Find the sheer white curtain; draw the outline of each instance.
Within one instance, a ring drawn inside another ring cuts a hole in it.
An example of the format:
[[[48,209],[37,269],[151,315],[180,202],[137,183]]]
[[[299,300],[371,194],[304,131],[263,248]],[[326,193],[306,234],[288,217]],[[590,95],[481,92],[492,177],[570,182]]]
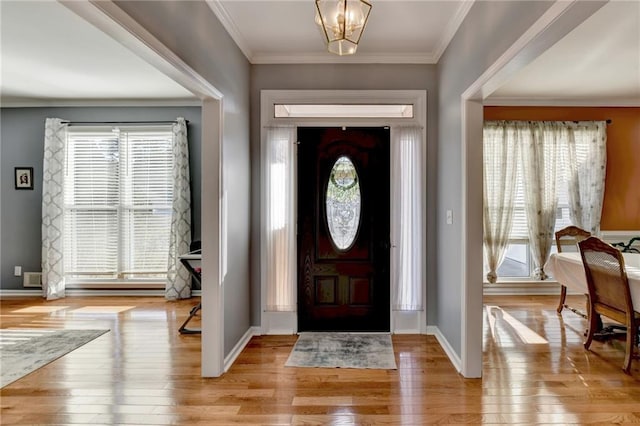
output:
[[[296,134],[295,127],[273,127],[266,129],[266,138],[263,154],[266,161],[263,176],[265,198],[263,202],[265,217],[263,235],[266,252],[266,263],[265,267],[266,283],[266,311],[295,311],[296,304],[295,297],[296,279],[295,260],[296,256],[295,249],[294,182],[294,144],[296,140]]]
[[[189,252],[191,240],[191,208],[189,155],[186,120],[180,116],[172,126],[173,176],[173,191],[171,225],[169,244],[167,279],[165,290],[165,298],[169,300],[183,299],[191,297],[191,278],[189,273],[179,260],[179,256]]]
[[[65,285],[63,251],[64,229],[64,186],[65,168],[66,134],[67,125],[60,118],[46,118],[45,125],[42,201],[42,284],[43,296],[50,300],[65,297]]]
[[[589,231],[594,235],[599,235],[604,192],[606,165],[606,122],[602,121],[566,123],[566,127],[570,129],[565,152],[565,168],[567,175],[570,215],[573,224],[581,228]]]
[[[483,183],[483,214],[484,248],[488,265],[487,280],[494,284],[497,280],[497,269],[503,261],[511,230],[516,186],[517,166],[519,162],[519,140],[524,127],[514,122],[498,121],[500,122],[485,122],[483,133],[484,176]]]
[[[556,218],[557,200],[556,188],[559,159],[562,142],[566,137],[566,130],[560,123],[550,122],[529,122],[529,132],[523,132],[521,142],[521,152],[524,182],[527,220],[529,229],[529,238],[531,254],[535,263],[534,278],[544,280],[548,277],[542,268],[549,256],[552,242],[554,238],[554,230]]]
[[[423,235],[425,231],[423,210],[424,198],[426,194],[425,184],[422,172],[423,144],[422,129],[418,127],[393,127],[391,146],[393,198],[391,206],[392,224],[391,234],[392,246],[391,266],[392,276],[392,302],[394,310],[408,310],[413,311],[422,309],[422,305],[424,281],[424,265],[426,258]]]

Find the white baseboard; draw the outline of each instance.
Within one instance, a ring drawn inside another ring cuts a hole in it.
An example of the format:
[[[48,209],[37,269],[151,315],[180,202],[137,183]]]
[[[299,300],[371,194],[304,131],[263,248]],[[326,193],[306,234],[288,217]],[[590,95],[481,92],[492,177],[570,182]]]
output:
[[[483,285],[483,294],[486,295],[560,295],[560,284],[556,281],[523,281],[519,282],[515,281],[513,282],[501,282],[490,284],[485,282]]]
[[[65,296],[69,297],[80,296],[153,296],[164,297],[164,290],[155,289],[122,290],[113,289],[108,290],[74,289],[65,289]],[[5,297],[25,297],[38,296],[42,297],[42,289],[0,289],[0,298]],[[201,290],[192,290],[192,296],[197,297],[201,297]]]
[[[462,368],[461,367],[462,365],[461,360],[447,340],[441,332],[437,326],[427,326],[426,335],[434,335],[441,346],[447,355],[449,359],[458,373],[460,373]]]
[[[0,298],[5,297],[33,297],[37,296],[42,297],[43,294],[41,289],[0,289]]]
[[[257,336],[260,335],[260,327],[250,327],[247,331],[234,347],[229,354],[225,357],[224,362],[224,372],[227,372],[229,368],[230,368],[246,346],[249,342],[253,336]]]

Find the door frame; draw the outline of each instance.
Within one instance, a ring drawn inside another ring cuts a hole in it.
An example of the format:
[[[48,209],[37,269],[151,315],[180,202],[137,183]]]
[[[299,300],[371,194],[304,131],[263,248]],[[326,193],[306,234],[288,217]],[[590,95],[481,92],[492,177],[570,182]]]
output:
[[[426,189],[427,163],[427,128],[427,90],[261,90],[260,137],[262,147],[265,143],[266,128],[270,126],[286,125],[298,127],[306,126],[327,127],[377,127],[390,126],[392,140],[395,126],[418,126],[422,128],[423,143],[422,178]],[[274,117],[274,108],[276,104],[398,104],[413,105],[414,113],[412,118],[304,118]],[[298,323],[297,311],[287,312],[266,312],[266,267],[267,249],[263,232],[266,227],[264,197],[261,197],[260,218],[261,233],[260,244],[261,331],[262,334],[296,334]],[[389,308],[391,333],[426,334],[426,295],[427,291],[426,280],[427,273],[426,266],[423,275],[423,290],[422,311],[411,312],[394,311],[391,306],[391,296]],[[426,225],[426,197],[424,197],[422,209],[423,220]],[[295,188],[297,188],[297,159],[294,163]],[[297,215],[297,200],[294,195],[292,202]],[[422,237],[422,246],[426,247],[426,230]],[[260,167],[264,170],[264,158],[261,154]],[[392,187],[389,202],[394,198]],[[295,256],[291,261],[297,263]],[[393,285],[390,278],[390,290]],[[296,245],[294,253],[298,254]],[[297,276],[295,287],[297,292]],[[264,193],[262,185],[260,189]]]
[[[207,265],[207,271],[202,277],[201,301],[202,305],[201,362],[201,377],[219,377],[225,372],[224,345],[224,271],[226,257],[226,247],[224,239],[226,228],[226,218],[222,202],[224,190],[222,177],[223,161],[222,147],[224,114],[223,103],[224,95],[206,79],[112,1],[104,0],[96,2],[60,1],[63,5],[131,50],[166,75],[170,77],[199,98],[195,105],[201,105],[202,127],[201,131],[202,151],[202,160],[201,217],[208,220],[202,220],[201,238],[203,251],[202,263]]]

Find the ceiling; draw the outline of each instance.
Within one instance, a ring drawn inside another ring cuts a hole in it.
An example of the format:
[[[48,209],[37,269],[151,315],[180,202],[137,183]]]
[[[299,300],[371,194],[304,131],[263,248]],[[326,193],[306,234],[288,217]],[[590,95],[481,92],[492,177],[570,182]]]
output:
[[[1,0],[0,5],[1,32],[0,93],[2,105],[59,104],[66,102],[119,101],[181,102],[196,101],[195,96],[114,40],[59,3],[50,1],[27,2]],[[326,52],[319,29],[314,22],[315,8],[312,0],[282,1],[260,0],[206,0],[250,62],[255,64],[284,63],[436,63],[472,5],[470,1],[431,1],[373,0],[371,16],[355,56],[339,57]],[[640,1],[614,1],[605,6],[491,95],[489,102],[504,103],[532,100],[539,103],[558,102],[640,104]]]
[[[208,0],[209,4],[238,45],[252,63],[436,63],[474,2],[454,0],[436,1],[371,0],[372,8],[369,19],[355,55],[341,57],[327,52],[320,28],[315,22],[316,7],[313,0],[293,1],[268,1]]]
[[[622,106],[633,105],[640,106],[640,1],[611,1],[526,67],[492,94],[489,102],[502,100],[506,103],[525,100],[529,103],[540,103],[600,105]]]
[[[10,1],[0,0],[0,43],[1,63],[0,96],[3,105],[58,104],[62,101],[81,100],[87,102],[98,100],[120,101],[133,99],[158,101],[167,100],[195,99],[193,94],[160,72],[119,43],[105,34],[61,4],[54,1]]]

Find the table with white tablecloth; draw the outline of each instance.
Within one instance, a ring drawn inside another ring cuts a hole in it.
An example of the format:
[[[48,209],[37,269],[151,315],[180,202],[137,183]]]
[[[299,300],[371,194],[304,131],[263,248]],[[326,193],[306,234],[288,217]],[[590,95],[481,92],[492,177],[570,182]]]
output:
[[[552,254],[544,266],[544,270],[554,277],[559,283],[574,291],[587,294],[588,290],[584,268],[580,253],[574,252],[556,253]],[[631,296],[635,310],[640,310],[640,254],[634,253],[623,253],[626,273],[629,281]]]

